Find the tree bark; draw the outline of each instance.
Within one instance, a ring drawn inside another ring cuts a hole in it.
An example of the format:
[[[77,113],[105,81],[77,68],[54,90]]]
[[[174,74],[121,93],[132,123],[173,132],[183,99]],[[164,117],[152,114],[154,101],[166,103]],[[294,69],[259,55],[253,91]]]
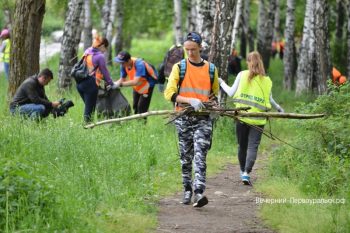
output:
[[[116,17],[116,22],[117,20],[116,27],[116,32],[115,39],[116,37],[115,44],[115,54],[117,54],[121,51],[123,50],[123,25],[124,19],[123,2],[122,0],[118,0],[117,2]]]
[[[74,65],[77,61],[77,56],[79,43],[81,38],[81,34],[82,28],[80,26],[82,22],[80,21],[83,8],[84,0],[71,0],[68,4],[68,11],[66,17],[63,36],[61,44],[61,49],[59,65],[59,78],[58,87],[62,90],[71,88],[72,84],[72,79],[70,75],[71,70]]]
[[[211,38],[212,40],[212,33],[215,10],[215,2],[210,0],[197,0],[196,6],[197,8],[197,20],[196,31],[201,34],[203,39],[209,46],[210,47],[212,43]]]
[[[42,23],[45,12],[45,0],[17,0],[16,2],[14,19],[11,38],[10,73],[8,92],[9,96],[12,97],[19,86],[26,78],[39,72],[39,56],[41,36]]]
[[[273,41],[277,42],[280,41],[281,37],[280,32],[280,4],[279,0],[275,0],[276,8],[275,7],[274,18],[274,22]]]
[[[196,8],[196,0],[188,0],[187,9],[187,17],[186,26],[187,32],[191,32],[196,30],[196,17],[197,13]]]
[[[113,23],[114,25],[117,9],[117,1],[121,1],[119,0],[112,0],[110,4],[110,9],[109,18],[107,24],[107,28],[105,37],[106,37],[110,44],[112,42],[113,32]],[[104,55],[108,64],[111,64],[112,58],[112,46],[108,46],[107,50]]]
[[[329,14],[329,6],[327,0],[308,0],[307,2],[305,16],[303,34],[303,39],[301,45],[299,63],[297,73],[296,94],[300,94],[303,92],[313,92],[317,94],[322,94],[326,92],[327,88],[327,79],[330,78],[331,72],[330,50],[328,26]]]
[[[336,24],[335,39],[333,51],[332,55],[333,61],[334,66],[338,69],[342,71],[345,71],[346,63],[346,55],[347,55],[345,51],[347,51],[346,43],[344,39],[344,35],[343,31],[345,22],[346,14],[346,7],[347,1],[341,0],[337,0],[336,3]]]
[[[182,5],[181,0],[173,0],[174,8],[174,28],[175,44],[182,44],[183,39],[182,30]]]
[[[250,9],[250,0],[245,0],[244,3],[243,7],[242,20],[242,29],[241,36],[240,51],[240,55],[244,58],[246,58],[247,50],[247,44],[249,37],[248,38],[249,24],[249,19],[250,13],[249,15]]]
[[[276,0],[271,0],[269,6],[267,6],[266,0],[260,0],[259,3],[259,8],[258,31],[258,36],[257,49],[261,55],[263,60],[264,65],[266,72],[268,71],[270,58],[271,56],[271,47],[273,35],[273,30],[274,16],[276,8]]]
[[[243,0],[238,0],[237,3],[235,13],[234,23],[233,28],[231,44],[231,51],[236,48],[236,42],[239,29],[239,27],[241,24],[241,20],[243,12]]]
[[[92,31],[91,12],[91,1],[89,0],[84,0],[84,31],[83,35],[84,49],[85,50],[91,46],[92,44]]]
[[[288,90],[292,90],[295,81],[296,65],[297,67],[296,58],[296,51],[294,38],[295,28],[295,0],[287,0],[286,24],[285,29],[285,45],[283,61],[284,63],[284,88]]]
[[[228,78],[227,68],[228,64],[228,57],[230,54],[230,49],[232,37],[233,19],[233,11],[236,1],[234,0],[216,0],[216,10],[214,20],[214,24],[211,41],[213,42],[210,51],[209,57],[209,61],[213,62],[216,66],[218,70],[220,77],[227,82]],[[220,91],[219,98],[219,102],[224,104],[226,99],[226,94]]]

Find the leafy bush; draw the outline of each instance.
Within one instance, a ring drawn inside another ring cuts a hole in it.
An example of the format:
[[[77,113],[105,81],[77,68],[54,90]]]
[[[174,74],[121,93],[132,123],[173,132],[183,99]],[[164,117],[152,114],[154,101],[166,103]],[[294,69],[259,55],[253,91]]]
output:
[[[35,216],[40,216],[40,218],[45,219],[50,216],[51,217],[54,208],[52,208],[55,202],[53,193],[55,192],[52,187],[48,184],[47,180],[43,177],[36,176],[31,168],[27,165],[21,162],[13,160],[7,160],[3,157],[0,161],[1,166],[0,167],[0,229],[15,230],[20,225],[24,225],[31,226],[35,225],[35,220],[28,217],[31,215]]]
[[[348,84],[340,87],[330,85],[328,93],[317,98],[315,102],[302,105],[296,110],[305,113],[324,113],[327,115],[322,119],[295,121],[290,128],[299,135],[294,144],[303,150],[297,150],[289,148],[283,148],[277,151],[274,155],[270,169],[272,174],[284,177],[288,177],[299,184],[301,189],[307,193],[331,196],[342,195],[350,190],[349,182],[350,178],[349,167],[350,169],[350,128],[345,126],[349,124],[350,94],[350,87]]]

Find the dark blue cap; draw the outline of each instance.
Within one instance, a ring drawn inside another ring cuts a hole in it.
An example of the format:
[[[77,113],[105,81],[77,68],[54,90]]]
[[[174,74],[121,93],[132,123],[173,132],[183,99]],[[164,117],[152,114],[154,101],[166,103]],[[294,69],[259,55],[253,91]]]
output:
[[[131,56],[128,52],[124,51],[123,51],[119,53],[114,59],[115,62],[119,63],[123,63],[128,61],[131,57]]]
[[[187,41],[191,41],[195,42],[200,45],[201,45],[202,41],[202,39],[200,35],[198,33],[194,32],[191,32],[187,35],[186,40]]]

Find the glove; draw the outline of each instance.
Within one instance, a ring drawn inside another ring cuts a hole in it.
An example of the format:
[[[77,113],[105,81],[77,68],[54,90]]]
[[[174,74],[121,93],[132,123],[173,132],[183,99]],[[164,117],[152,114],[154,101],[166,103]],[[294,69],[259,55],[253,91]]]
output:
[[[120,83],[118,80],[117,82],[113,82],[113,86],[112,84],[111,89],[116,89],[120,87]]]
[[[284,109],[283,108],[279,106],[277,109],[278,112],[283,113],[284,113]]]
[[[224,83],[224,80],[220,78],[218,78],[219,84],[220,86],[223,81]]]
[[[189,100],[191,106],[193,107],[195,111],[197,111],[204,107],[203,103],[198,99],[196,98],[190,98],[190,102]]]

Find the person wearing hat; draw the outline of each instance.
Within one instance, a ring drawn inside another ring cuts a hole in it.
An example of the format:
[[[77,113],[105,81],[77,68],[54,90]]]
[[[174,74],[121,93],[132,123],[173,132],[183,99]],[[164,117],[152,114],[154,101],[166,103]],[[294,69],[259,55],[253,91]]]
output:
[[[47,117],[53,108],[59,107],[60,103],[59,101],[50,102],[46,95],[44,87],[53,79],[53,74],[51,70],[47,68],[45,68],[37,75],[32,76],[26,79],[19,87],[16,92],[10,105],[10,113],[14,114],[18,113],[23,116],[28,117],[31,119],[39,119]]]
[[[114,59],[115,62],[120,64],[121,67],[120,72],[120,79],[116,83],[118,87],[124,87],[133,86],[133,106],[134,114],[138,114],[143,113],[148,111],[151,100],[154,87],[156,83],[157,73],[153,66],[152,66],[140,58],[131,57],[131,55],[126,51],[121,51]],[[125,79],[129,76],[129,80]]]
[[[8,81],[9,76],[10,60],[10,52],[11,44],[10,37],[10,33],[8,29],[4,29],[1,31],[0,38],[2,41],[0,48],[0,53],[2,54],[0,57],[4,65],[5,76]]]
[[[86,50],[85,51],[83,56],[90,72],[95,74],[89,78],[85,79],[77,84],[77,89],[80,95],[84,102],[84,122],[88,123],[92,121],[96,106],[98,94],[98,88],[103,80],[107,90],[110,88],[114,89],[118,87],[113,81],[107,68],[106,61],[104,55],[104,53],[109,45],[108,39],[96,36],[91,47]]]
[[[209,97],[213,95],[217,96],[219,90],[218,79],[218,72],[215,65],[201,58],[202,40],[201,36],[195,32],[190,32],[185,39],[184,47],[188,57],[175,64],[169,77],[167,86],[164,92],[164,96],[166,100],[174,102],[176,106],[176,110],[180,110],[187,106],[191,106],[196,112],[204,107],[203,102],[209,101]],[[208,114],[185,114],[174,121],[177,130],[179,142],[180,158],[182,173],[182,181],[184,190],[182,203],[186,205],[191,204],[194,193],[193,203],[193,207],[201,207],[208,204],[208,199],[204,194],[206,186],[206,157],[211,145],[212,131],[212,120]],[[192,178],[192,170],[194,170],[194,178]],[[182,69],[184,65],[187,69]],[[214,71],[212,76],[210,71]]]

